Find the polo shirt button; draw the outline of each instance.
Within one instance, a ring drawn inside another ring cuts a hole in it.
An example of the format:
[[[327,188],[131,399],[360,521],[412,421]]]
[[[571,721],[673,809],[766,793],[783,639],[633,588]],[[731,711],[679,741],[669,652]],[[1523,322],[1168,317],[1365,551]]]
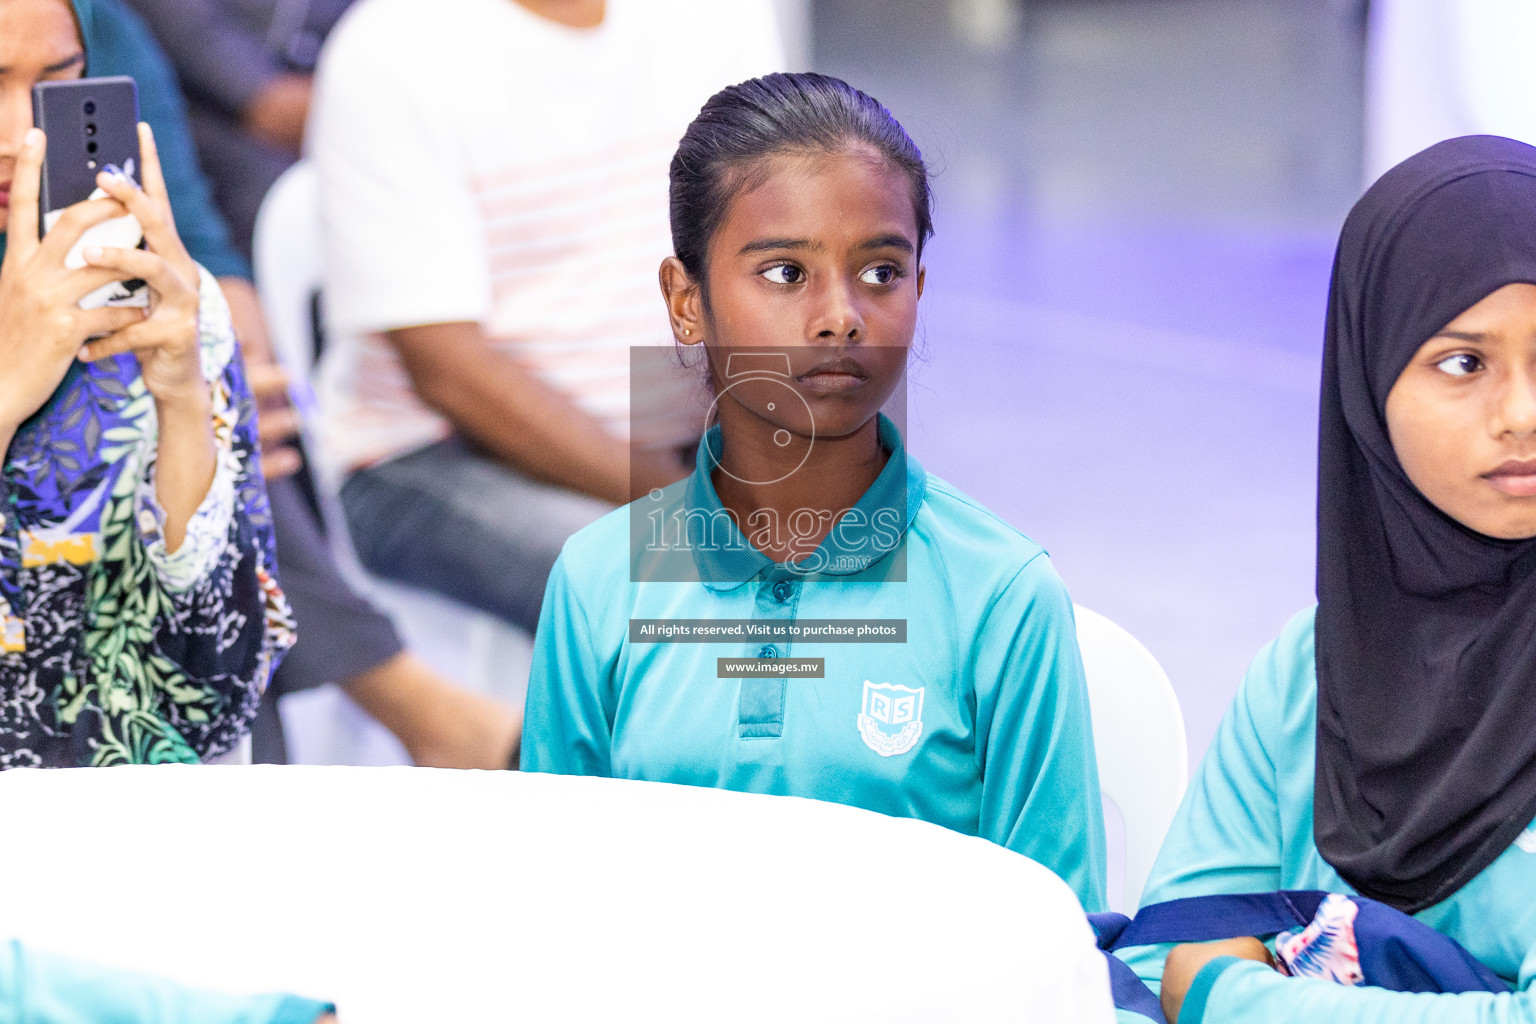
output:
[[[771,659],[777,657],[777,650],[771,645],[766,645],[762,647],[758,653],[759,658]]]
[[[772,592],[776,600],[782,603],[788,601],[794,591],[791,584],[786,581],[781,581],[774,584]]]

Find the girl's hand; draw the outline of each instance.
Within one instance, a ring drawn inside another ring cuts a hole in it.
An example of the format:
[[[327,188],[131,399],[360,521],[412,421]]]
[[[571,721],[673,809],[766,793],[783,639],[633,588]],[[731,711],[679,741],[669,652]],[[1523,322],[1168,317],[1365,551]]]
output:
[[[89,227],[124,214],[124,206],[113,198],[82,202],[67,208],[44,239],[38,239],[38,191],[46,140],[39,129],[30,130],[17,160],[12,188],[5,260],[0,266],[0,436],[9,439],[20,424],[38,410],[56,388],[87,337],[121,330],[143,319],[142,310],[121,308],[78,309],[78,301],[102,285],[134,276],[109,267],[64,268],[65,255]]]
[[[1256,938],[1245,937],[1204,943],[1188,943],[1175,946],[1166,959],[1161,984],[1161,1003],[1165,1017],[1172,1024],[1177,1024],[1179,1014],[1188,991],[1201,969],[1212,960],[1224,956],[1233,956],[1257,961],[1273,967],[1273,960],[1265,944]]]
[[[144,186],[142,190],[123,177],[102,173],[96,182],[110,197],[136,217],[144,232],[147,249],[88,248],[83,255],[90,266],[111,272],[117,279],[143,279],[150,288],[150,304],[137,321],[85,346],[78,355],[85,362],[95,361],[131,351],[137,356],[146,387],[160,405],[201,406],[209,402],[209,385],[202,373],[198,330],[199,272],[177,234],[150,126],[138,124]]]

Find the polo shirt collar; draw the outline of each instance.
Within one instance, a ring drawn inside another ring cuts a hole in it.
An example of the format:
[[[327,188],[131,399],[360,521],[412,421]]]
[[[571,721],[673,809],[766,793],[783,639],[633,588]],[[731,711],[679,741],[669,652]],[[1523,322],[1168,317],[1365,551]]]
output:
[[[883,469],[854,507],[867,525],[877,522],[876,514],[883,510],[895,510],[902,528],[884,546],[878,542],[882,532],[870,529],[857,549],[847,544],[839,529],[831,530],[811,557],[826,567],[810,574],[769,558],[748,543],[721,546],[699,545],[691,550],[701,579],[712,592],[731,591],[761,576],[774,579],[806,579],[854,576],[867,570],[900,546],[926,494],[926,473],[916,459],[907,453],[899,429],[881,412],[877,425],[879,443],[890,454]],[[720,425],[712,425],[700,441],[695,468],[686,487],[685,509],[712,515],[724,509],[710,477],[717,463],[713,453],[720,450]]]

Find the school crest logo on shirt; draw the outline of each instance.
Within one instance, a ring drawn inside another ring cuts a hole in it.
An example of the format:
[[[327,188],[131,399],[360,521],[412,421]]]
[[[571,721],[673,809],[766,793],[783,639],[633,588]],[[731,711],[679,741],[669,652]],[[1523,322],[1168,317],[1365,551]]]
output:
[[[914,689],[896,684],[876,684],[866,680],[863,687],[862,710],[858,717],[859,732],[868,747],[882,756],[889,757],[907,752],[916,744],[923,730],[922,717],[924,687]]]

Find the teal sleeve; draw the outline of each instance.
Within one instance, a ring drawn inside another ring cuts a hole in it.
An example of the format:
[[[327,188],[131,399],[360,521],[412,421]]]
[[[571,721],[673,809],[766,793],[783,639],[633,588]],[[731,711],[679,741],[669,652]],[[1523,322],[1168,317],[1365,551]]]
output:
[[[232,246],[224,220],[214,204],[206,179],[201,170],[187,120],[185,103],[168,57],[140,17],[119,0],[95,0],[92,37],[86,46],[91,76],[127,75],[136,79],[141,117],[153,131],[177,231],[190,255],[216,277],[252,278],[250,267]]]
[[[310,1024],[335,1008],[330,1004],[289,995],[242,997],[182,987],[160,978],[93,965],[64,957],[32,951],[15,941],[0,946],[0,1024]]]
[[[1281,827],[1274,760],[1264,741],[1262,722],[1267,719],[1280,688],[1276,679],[1290,669],[1283,637],[1262,650],[1254,660],[1184,796],[1159,853],[1142,898],[1142,906],[1185,897],[1207,894],[1273,891],[1282,887],[1281,858]],[[1159,991],[1163,964],[1171,945],[1124,950],[1120,955],[1155,992]]]
[[[1070,598],[1048,559],[1042,553],[1027,563],[997,597],[978,626],[974,658],[976,698],[976,732],[983,779],[978,834],[1036,860],[1064,878],[1090,913],[1106,909],[1106,844],[1087,694]]]
[[[569,577],[565,555],[556,561],[547,585],[535,639],[534,654],[526,700],[521,762],[522,770],[572,775],[611,776],[612,708],[605,705],[604,696],[613,690],[613,662],[597,658],[592,626]]]
[[[1255,961],[1238,961],[1221,970],[1206,989],[1203,1013],[1199,1018],[1181,1013],[1180,1024],[1250,1024],[1278,1021],[1316,1021],[1331,1024],[1533,1024],[1536,1020],[1536,1004],[1529,989],[1512,994],[1476,993],[1446,994],[1398,993],[1379,988],[1346,986],[1319,979],[1286,977]]]
[[[1242,962],[1239,958],[1231,956],[1220,956],[1206,963],[1197,973],[1191,983],[1180,1008],[1177,1024],[1200,1024],[1204,1017],[1210,993],[1218,978],[1228,969]]]

